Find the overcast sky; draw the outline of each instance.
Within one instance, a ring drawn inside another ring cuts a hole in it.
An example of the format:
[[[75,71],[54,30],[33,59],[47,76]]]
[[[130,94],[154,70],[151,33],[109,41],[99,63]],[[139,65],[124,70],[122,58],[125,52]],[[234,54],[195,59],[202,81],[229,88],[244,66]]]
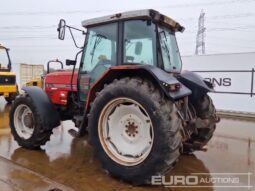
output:
[[[255,52],[255,0],[181,0],[177,1],[165,0],[96,0],[92,1],[78,0],[21,0],[12,0],[4,1],[2,0],[0,8],[0,42],[11,48],[11,54],[13,62],[18,63],[43,64],[52,59],[58,58],[62,60],[68,58],[72,59],[77,51],[69,37],[66,41],[58,41],[56,27],[60,18],[65,18],[68,24],[81,28],[81,21],[86,19],[129,10],[150,8],[158,10],[178,21],[186,28],[185,32],[177,35],[180,49],[182,55],[194,55],[198,18],[202,8],[205,13],[205,21],[206,33],[205,44],[206,54],[241,52]],[[84,40],[83,36],[77,34],[77,40],[82,44]]]

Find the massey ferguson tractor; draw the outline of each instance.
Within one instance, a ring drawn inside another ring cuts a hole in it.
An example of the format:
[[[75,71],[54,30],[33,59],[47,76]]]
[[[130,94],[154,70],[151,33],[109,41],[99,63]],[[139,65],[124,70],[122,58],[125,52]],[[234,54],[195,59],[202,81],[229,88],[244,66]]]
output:
[[[73,38],[72,30],[79,30],[86,36],[84,46],[80,48],[74,60],[66,60],[67,65],[73,65],[73,73],[69,75],[70,84],[66,86],[66,92],[55,94],[62,87],[52,78],[51,82],[47,81],[53,73],[46,75],[45,88],[50,88],[50,92],[37,87],[23,87],[25,93],[17,97],[10,112],[10,125],[13,136],[20,146],[30,149],[37,149],[49,140],[54,128],[58,127],[63,120],[72,120],[77,128],[70,131],[70,134],[76,137],[82,137],[88,132],[90,142],[98,159],[102,165],[112,176],[137,185],[150,183],[152,175],[163,175],[175,165],[181,153],[190,153],[197,150],[204,150],[204,147],[212,137],[219,119],[216,115],[215,108],[207,92],[213,92],[213,85],[194,73],[187,71],[182,71],[182,63],[175,35],[176,32],[183,32],[185,28],[172,19],[154,10],[141,10],[121,13],[83,21],[82,25],[86,28],[86,32],[67,25],[65,21],[61,19],[58,27],[59,39],[63,40],[65,36],[65,28],[69,30]],[[77,75],[75,78],[75,69],[79,54],[82,54]],[[78,47],[74,38],[74,44]],[[56,98],[59,102],[54,101]]]

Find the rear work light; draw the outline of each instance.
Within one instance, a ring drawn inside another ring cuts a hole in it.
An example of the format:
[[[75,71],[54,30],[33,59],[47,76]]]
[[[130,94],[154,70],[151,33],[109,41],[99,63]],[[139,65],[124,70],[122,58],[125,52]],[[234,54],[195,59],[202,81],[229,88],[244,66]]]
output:
[[[163,81],[163,85],[168,91],[172,92],[177,91],[181,88],[181,84],[180,83],[168,84],[164,82]]]

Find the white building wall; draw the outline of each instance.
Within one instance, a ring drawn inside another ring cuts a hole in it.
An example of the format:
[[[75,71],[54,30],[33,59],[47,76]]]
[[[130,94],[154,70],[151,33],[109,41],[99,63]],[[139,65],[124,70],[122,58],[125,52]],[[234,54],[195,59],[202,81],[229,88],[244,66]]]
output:
[[[236,54],[228,54],[208,55],[190,56],[186,56],[182,57],[183,65],[183,70],[197,71],[208,70],[252,70],[252,68],[255,68],[255,53],[240,53]],[[235,92],[244,92],[251,93],[251,73],[242,73],[244,72],[236,73],[232,73],[228,72],[218,73],[219,72],[213,73],[206,72],[204,73],[197,73],[200,75],[214,82],[216,91]],[[211,93],[211,96],[217,109],[237,111],[251,112],[255,112],[255,95],[252,97],[249,95],[218,94]],[[255,80],[254,78],[253,93],[255,93]],[[255,79],[255,72],[254,77]]]

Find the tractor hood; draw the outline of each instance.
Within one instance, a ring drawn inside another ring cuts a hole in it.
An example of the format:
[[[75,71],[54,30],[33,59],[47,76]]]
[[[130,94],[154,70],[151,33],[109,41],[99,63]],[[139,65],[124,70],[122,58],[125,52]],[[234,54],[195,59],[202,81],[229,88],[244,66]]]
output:
[[[72,71],[61,71],[59,72],[54,72],[46,75],[45,80],[45,87],[60,88],[66,89],[70,89],[71,88],[70,83],[71,85]],[[76,90],[77,88],[76,89],[78,74],[78,72],[74,72],[73,79],[73,89]]]

